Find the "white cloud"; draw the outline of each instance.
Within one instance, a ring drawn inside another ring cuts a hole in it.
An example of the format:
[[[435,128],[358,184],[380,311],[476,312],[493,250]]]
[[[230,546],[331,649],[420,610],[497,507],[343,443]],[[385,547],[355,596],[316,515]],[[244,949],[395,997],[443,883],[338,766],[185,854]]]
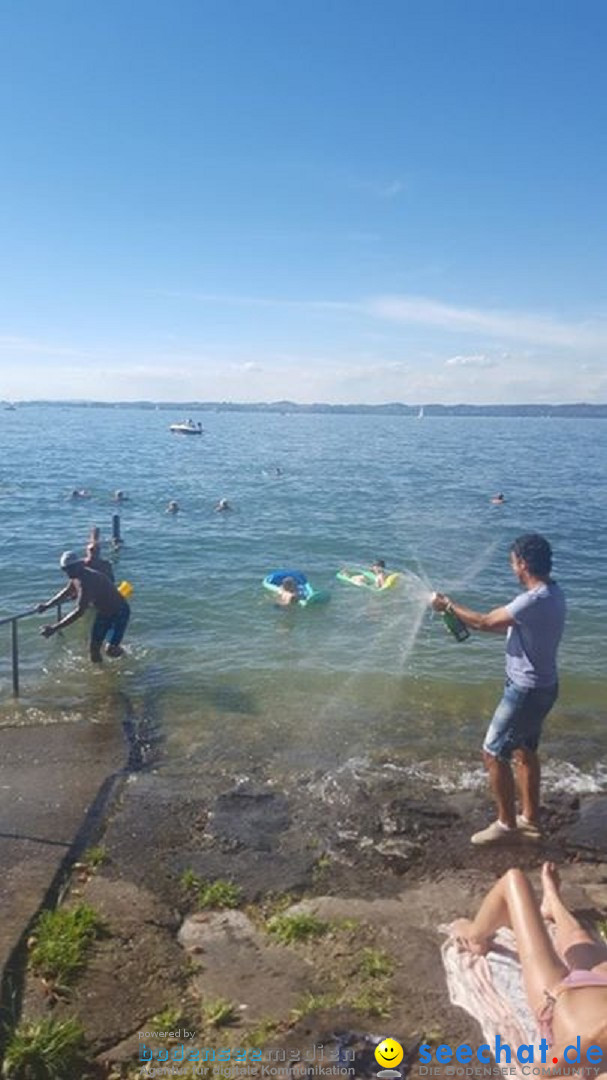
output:
[[[260,373],[264,370],[262,366],[254,361],[246,361],[239,364],[232,364],[231,366],[233,370],[243,373]]]
[[[480,368],[493,368],[497,366],[497,361],[486,354],[470,354],[468,355],[457,355],[450,358],[445,361],[445,366],[457,367]]]
[[[549,316],[525,312],[498,311],[456,307],[428,298],[408,296],[385,296],[369,300],[366,305],[369,314],[385,319],[406,324],[420,324],[439,327],[454,332],[483,334],[490,337],[525,341],[543,345],[580,349],[607,349],[607,326],[600,323],[572,323],[562,322]]]

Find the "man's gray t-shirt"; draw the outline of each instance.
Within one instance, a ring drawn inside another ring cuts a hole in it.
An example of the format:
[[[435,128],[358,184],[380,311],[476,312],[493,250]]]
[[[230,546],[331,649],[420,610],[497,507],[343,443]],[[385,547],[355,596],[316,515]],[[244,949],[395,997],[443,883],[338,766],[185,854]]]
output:
[[[552,687],[557,681],[556,655],[564,627],[566,606],[563,592],[555,582],[542,584],[517,596],[513,601],[506,605],[506,609],[515,622],[508,630],[506,645],[506,674],[516,686],[523,688],[533,688]]]

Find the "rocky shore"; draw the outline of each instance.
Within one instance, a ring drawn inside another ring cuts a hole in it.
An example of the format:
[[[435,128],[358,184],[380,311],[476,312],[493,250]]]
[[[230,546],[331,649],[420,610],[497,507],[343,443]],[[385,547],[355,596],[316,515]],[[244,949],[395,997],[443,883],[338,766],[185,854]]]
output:
[[[2,790],[10,789],[3,803],[5,891],[12,914],[4,930],[3,1008],[11,1030],[45,1018],[79,1018],[87,1045],[77,1076],[124,1077],[141,1074],[141,1046],[245,1047],[253,1074],[252,1049],[302,1055],[294,1076],[311,1071],[303,1056],[316,1046],[316,1063],[345,1062],[359,1076],[376,1072],[372,1046],[380,1036],[392,1035],[409,1048],[419,1039],[478,1042],[478,1026],[465,1014],[449,1004],[440,959],[438,925],[473,910],[495,877],[513,864],[536,872],[546,857],[560,864],[568,902],[591,919],[604,918],[607,907],[607,795],[548,797],[545,808],[546,842],[499,849],[473,849],[468,835],[487,821],[491,812],[485,791],[447,794],[405,777],[393,760],[347,761],[339,770],[277,776],[262,762],[219,763],[202,751],[184,760],[172,760],[145,730],[131,728],[126,749],[118,732],[77,725],[3,730]],[[102,926],[77,977],[68,987],[31,969],[38,910],[59,900],[66,910],[85,905],[96,913]],[[20,808],[28,807],[28,827],[10,826]],[[44,737],[45,753],[32,765],[31,751]],[[31,804],[31,791],[46,789],[48,797]],[[49,850],[56,862],[40,861]]]

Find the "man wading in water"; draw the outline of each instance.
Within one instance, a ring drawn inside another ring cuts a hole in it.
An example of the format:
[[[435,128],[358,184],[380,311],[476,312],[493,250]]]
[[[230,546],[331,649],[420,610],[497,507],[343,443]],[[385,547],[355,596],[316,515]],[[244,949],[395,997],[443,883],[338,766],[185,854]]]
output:
[[[121,643],[130,615],[129,605],[113,583],[106,575],[88,567],[76,552],[68,551],[61,556],[60,565],[70,579],[70,584],[48,601],[37,606],[39,614],[70,597],[74,584],[77,591],[77,606],[57,623],[44,626],[40,631],[43,636],[48,638],[80,618],[91,604],[97,609],[97,615],[92,627],[90,643],[90,659],[97,664],[101,662],[101,647],[107,635],[111,634],[106,650],[108,656],[116,658],[123,654]]]
[[[525,590],[512,601],[485,614],[475,612],[438,593],[431,603],[437,612],[452,612],[470,629],[492,632],[506,632],[506,680],[503,696],[495,711],[483,744],[483,754],[498,812],[497,821],[471,837],[472,844],[498,843],[523,837],[539,840],[540,765],[537,751],[544,719],[559,696],[556,657],[565,622],[565,600],[562,590],[550,577],[553,550],[547,540],[539,534],[525,534],[514,541],[509,555],[512,570]],[[516,815],[514,779],[510,762],[513,753],[517,767],[516,779],[521,801],[521,815]]]

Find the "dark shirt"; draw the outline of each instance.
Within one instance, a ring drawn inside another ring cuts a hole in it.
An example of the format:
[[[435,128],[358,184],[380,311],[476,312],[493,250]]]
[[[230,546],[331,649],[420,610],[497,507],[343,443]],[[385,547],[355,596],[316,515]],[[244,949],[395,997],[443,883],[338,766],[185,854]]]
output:
[[[112,582],[114,582],[114,574],[112,564],[106,560],[97,555],[92,555],[85,558],[84,563],[86,568],[97,571],[102,574],[104,574]]]
[[[79,591],[78,608],[83,611],[90,605],[96,607],[100,614],[108,617],[116,615],[126,602],[114,584],[103,573],[84,567],[79,578],[75,579]]]

